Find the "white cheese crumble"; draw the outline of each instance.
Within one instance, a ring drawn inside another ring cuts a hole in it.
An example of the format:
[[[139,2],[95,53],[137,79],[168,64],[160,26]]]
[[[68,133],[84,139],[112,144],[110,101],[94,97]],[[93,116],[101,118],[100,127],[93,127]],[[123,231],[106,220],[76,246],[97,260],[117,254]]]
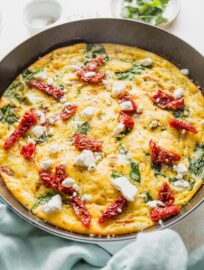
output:
[[[58,153],[61,149],[62,148],[58,145],[60,144],[55,143],[57,144],[52,144],[49,149],[50,153],[54,154]]]
[[[60,195],[58,194],[54,196],[47,202],[49,203],[47,203],[42,206],[42,209],[45,213],[49,214],[50,213],[59,212],[62,208],[62,199]]]
[[[159,124],[157,120],[152,120],[149,125],[150,128],[152,129],[158,127]]]
[[[174,165],[173,168],[177,173],[178,174],[182,174],[180,175],[184,176],[188,174],[188,168],[184,165],[186,164],[180,163],[178,165]]]
[[[64,107],[68,107],[74,104],[71,102],[65,102],[64,105]]]
[[[115,95],[115,97],[119,95],[120,93],[121,95],[121,93],[125,88],[126,87],[124,83],[120,82],[115,82],[112,87],[112,93],[114,97]]]
[[[46,128],[42,126],[36,125],[38,126],[36,126],[32,128],[32,132],[34,135],[34,136],[38,138],[39,137],[46,131]]]
[[[83,115],[88,118],[90,118],[94,115],[95,109],[94,107],[90,106],[86,107],[83,111]]]
[[[40,163],[40,167],[42,170],[46,170],[52,167],[53,163],[54,163],[52,159],[47,159],[49,160],[46,160]]]
[[[84,75],[85,78],[90,78],[96,76],[96,72],[92,71],[88,71],[90,72],[86,72]]]
[[[87,194],[83,194],[82,196],[82,200],[87,201],[85,202],[90,202],[92,199],[92,195]]]
[[[40,124],[44,124],[46,121],[45,115],[41,110],[37,110],[36,113],[39,117],[39,120]]]
[[[34,105],[35,104],[39,103],[41,99],[38,97],[33,93],[29,93],[29,95],[28,93],[26,97],[29,102]]]
[[[121,132],[125,130],[125,125],[123,123],[119,123],[115,129],[114,128],[113,135],[116,136],[121,133]]]
[[[133,106],[131,101],[125,101],[120,104],[121,110],[133,110]]]
[[[166,205],[162,202],[158,200],[154,200],[152,201],[148,201],[147,204],[150,208],[154,208],[162,206],[164,206]]]
[[[140,62],[142,66],[147,67],[152,65],[153,61],[151,58],[145,58],[140,61]]]
[[[47,79],[47,75],[46,71],[41,71],[43,72],[40,72],[34,75],[33,77],[39,79],[46,80]]]
[[[139,105],[137,109],[137,113],[142,113],[143,109],[143,106],[141,105]]]
[[[127,156],[122,154],[119,154],[118,157],[118,164],[123,165],[129,164],[130,163]]]
[[[96,162],[95,157],[92,151],[88,150],[83,150],[81,154],[76,158],[75,163],[77,165],[82,167],[86,167],[90,172],[94,170],[95,170],[96,166]]]
[[[173,181],[173,186],[177,189],[181,190],[189,187],[189,182],[185,180],[178,180],[174,182]]]
[[[181,69],[181,74],[187,76],[190,74],[190,73],[189,69]]]
[[[129,201],[134,201],[135,198],[137,193],[137,188],[129,182],[129,181],[126,177],[122,176],[114,179],[112,179],[112,183],[114,187],[122,193],[125,198]]]
[[[49,78],[48,77],[47,82],[49,85],[53,85],[55,83],[53,79],[54,78]]]
[[[178,88],[174,91],[173,95],[175,99],[181,99],[179,98],[183,97],[183,92],[184,92],[183,88]]]
[[[68,178],[70,177],[66,178],[62,181],[62,186],[65,187],[71,187],[75,184],[75,180],[72,178]]]

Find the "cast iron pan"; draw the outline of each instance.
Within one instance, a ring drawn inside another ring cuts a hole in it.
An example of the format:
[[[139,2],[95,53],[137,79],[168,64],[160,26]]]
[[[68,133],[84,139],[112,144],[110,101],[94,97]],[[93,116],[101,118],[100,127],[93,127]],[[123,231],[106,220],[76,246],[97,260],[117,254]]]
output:
[[[80,42],[95,43],[116,43],[139,47],[155,53],[167,59],[180,68],[186,68],[190,69],[190,78],[204,90],[204,78],[203,74],[204,66],[204,60],[203,56],[190,46],[178,38],[160,29],[142,23],[118,19],[90,19],[68,23],[55,27],[39,34],[27,40],[8,54],[0,63],[0,95],[2,95],[6,89],[15,78],[20,73],[26,68],[40,57],[56,48]],[[118,241],[134,239],[137,233],[108,238],[91,237],[65,231],[48,224],[34,216],[21,205],[12,195],[8,190],[2,180],[0,180],[0,196],[9,207],[20,216],[34,225],[48,232],[58,236],[78,241],[91,242]],[[166,221],[162,228],[166,228],[174,224],[179,221],[191,212],[204,201],[204,188],[201,188],[191,201],[184,207],[178,215]],[[151,231],[161,229],[158,225],[146,231]]]

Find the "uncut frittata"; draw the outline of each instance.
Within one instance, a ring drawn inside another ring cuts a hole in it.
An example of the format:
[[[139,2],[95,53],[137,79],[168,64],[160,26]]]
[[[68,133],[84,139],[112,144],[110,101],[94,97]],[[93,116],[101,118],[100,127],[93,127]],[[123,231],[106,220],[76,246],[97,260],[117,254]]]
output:
[[[0,173],[9,190],[29,211],[51,224],[69,231],[85,234],[104,235],[116,235],[135,232],[149,227],[179,213],[181,207],[187,203],[202,185],[204,177],[204,99],[200,90],[188,77],[189,69],[180,70],[168,61],[152,53],[136,48],[112,44],[77,44],[55,50],[41,58],[16,78],[0,99]]]

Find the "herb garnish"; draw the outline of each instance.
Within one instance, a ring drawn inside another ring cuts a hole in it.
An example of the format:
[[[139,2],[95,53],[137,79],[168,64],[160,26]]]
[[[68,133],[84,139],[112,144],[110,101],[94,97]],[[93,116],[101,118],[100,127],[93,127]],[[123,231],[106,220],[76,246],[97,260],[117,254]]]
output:
[[[117,178],[123,176],[122,174],[116,171],[112,171],[111,176],[113,178]]]
[[[204,182],[204,144],[199,144],[201,145],[197,145],[197,147],[195,149],[194,153],[192,157],[189,161],[190,166],[189,167],[189,171],[194,175],[201,178],[201,180],[203,180]]]
[[[152,162],[152,168],[154,171],[154,175],[157,177],[162,175],[161,172],[162,167],[161,164]]]
[[[56,192],[54,191],[48,191],[47,193],[37,198],[36,199],[36,200],[32,207],[31,206],[31,211],[35,210],[36,208],[42,204],[44,204],[48,202],[55,194],[56,196]]]
[[[173,112],[173,116],[176,118],[183,118],[188,117],[190,113],[188,109],[182,110],[184,109],[178,109],[174,111]]]
[[[107,54],[103,45],[101,44],[87,44],[86,49],[85,62],[85,66],[88,62],[92,61],[93,58],[98,58],[96,57],[102,56],[104,57],[104,61],[106,61],[106,62],[110,60],[108,55]]]
[[[14,81],[5,92],[4,95],[5,97],[9,98],[13,98],[19,102],[22,102],[24,98],[23,91],[23,85],[18,81]]]
[[[139,165],[133,161],[130,161],[131,170],[130,175],[131,178],[137,182],[140,183],[141,177],[139,167]]]
[[[91,127],[89,123],[87,122],[83,122],[82,124],[77,126],[77,129],[80,134],[84,134],[87,135],[88,131],[91,130]]]
[[[147,191],[143,193],[144,195],[144,199],[145,203],[150,202],[148,201],[153,201],[153,199],[149,192]]]
[[[48,141],[51,136],[52,138],[52,135],[50,134],[44,133],[39,137],[38,138],[36,141],[36,145],[42,144]]]
[[[195,179],[191,179],[189,186],[189,189],[190,191],[193,190],[195,183],[196,182]]]
[[[4,106],[0,109],[1,113],[0,117],[0,121],[8,123],[8,125],[12,125],[14,123],[18,121],[18,120],[14,112],[15,105],[12,105],[8,104]]]
[[[27,85],[31,79],[37,74],[41,72],[43,70],[38,70],[32,71],[28,69],[27,69],[22,73],[23,79]]]
[[[136,76],[134,75],[138,75],[142,73],[142,71],[146,68],[140,64],[136,64],[130,69],[125,71],[119,72],[115,72],[116,78],[119,80],[127,80],[131,81]]]

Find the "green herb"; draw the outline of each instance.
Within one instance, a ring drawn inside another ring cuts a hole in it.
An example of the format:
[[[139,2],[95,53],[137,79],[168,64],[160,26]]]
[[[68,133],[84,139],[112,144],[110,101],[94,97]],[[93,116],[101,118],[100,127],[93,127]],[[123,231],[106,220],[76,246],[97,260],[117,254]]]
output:
[[[9,98],[13,98],[19,102],[22,102],[23,98],[24,100],[23,89],[23,85],[18,81],[14,81],[5,92],[4,95],[5,97]]]
[[[140,183],[141,177],[140,173],[139,166],[138,164],[132,161],[130,163],[131,168],[130,177],[136,181],[136,182]]]
[[[168,21],[168,19],[163,17],[163,15],[162,15],[166,8],[168,4],[169,0],[124,0],[123,3],[121,11],[121,17],[129,19],[138,20],[144,21],[148,23],[150,22],[155,24],[158,25],[162,24]]]
[[[201,144],[197,146],[192,157],[189,161],[189,171],[194,175],[201,178],[201,180],[203,180],[204,182],[204,144]]]
[[[54,191],[50,191],[48,192],[42,196],[38,197],[35,202],[31,208],[31,211],[35,210],[37,207],[48,202],[55,194],[56,196],[56,192]]]
[[[52,135],[50,134],[45,133],[41,135],[36,141],[36,145],[42,144],[48,141],[51,136],[52,138]]]
[[[179,109],[178,109],[174,111],[173,112],[173,116],[176,118],[183,118],[188,117],[190,113],[188,109],[183,110]]]
[[[153,199],[149,192],[147,191],[145,192],[144,193],[144,199],[145,203],[150,202],[148,201],[153,201]]]
[[[82,124],[77,126],[77,129],[80,134],[84,134],[87,135],[88,131],[91,130],[91,127],[89,123],[87,122],[86,122],[82,123]]]
[[[37,74],[43,71],[39,69],[39,70],[32,71],[28,69],[27,69],[22,73],[23,79],[27,85],[31,79]]]
[[[15,106],[13,105],[8,104],[4,106],[0,109],[1,113],[0,117],[0,121],[8,123],[8,125],[12,125],[14,123],[18,121],[18,120],[14,112],[14,110]]]
[[[131,132],[132,129],[126,128],[125,130],[121,132],[116,136],[116,140],[119,141],[124,137]]]
[[[122,174],[116,171],[112,171],[111,176],[113,178],[117,178],[122,176]]]
[[[161,168],[162,168],[161,164],[156,163],[152,162],[152,168],[154,171],[154,175],[157,177],[162,175],[161,172]]]
[[[139,64],[135,64],[134,67],[126,71],[120,72],[115,72],[116,78],[119,80],[128,80],[130,81],[134,79],[135,75],[138,75],[142,73],[142,72],[145,68],[145,67]]]
[[[144,152],[145,157],[146,156],[150,156],[150,153],[148,152]]]
[[[108,55],[107,54],[103,45],[101,44],[87,44],[86,49],[85,62],[85,66],[88,62],[92,61],[93,58],[98,58],[96,57],[102,56],[104,57],[104,61],[106,61],[106,62],[110,60]]]
[[[124,148],[124,147],[121,143],[119,146],[119,153],[122,155],[126,155],[128,152],[128,150]]]
[[[193,190],[195,183],[196,182],[195,179],[191,179],[189,187],[190,192],[192,190]]]

